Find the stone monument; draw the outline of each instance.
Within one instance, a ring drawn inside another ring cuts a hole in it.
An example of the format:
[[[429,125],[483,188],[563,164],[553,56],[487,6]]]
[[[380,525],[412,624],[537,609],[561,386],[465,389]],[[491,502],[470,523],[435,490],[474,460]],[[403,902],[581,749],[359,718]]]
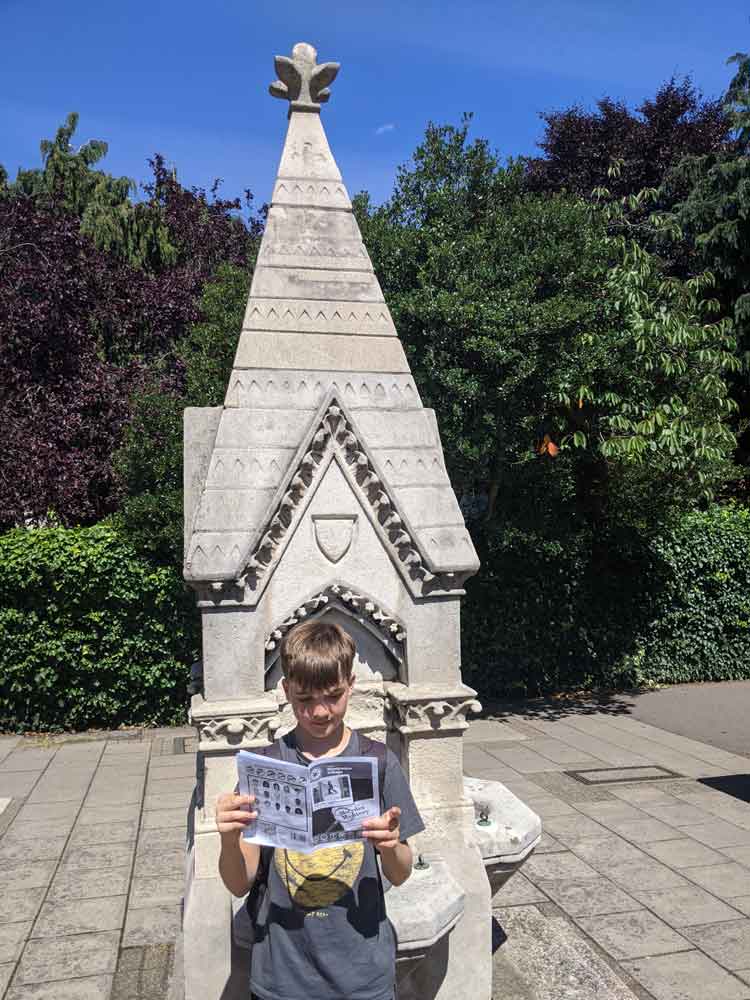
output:
[[[402,761],[428,828],[414,843],[419,859],[410,881],[385,895],[399,940],[399,998],[489,1000],[491,993],[491,891],[528,856],[540,838],[539,820],[499,784],[463,780],[462,740],[467,714],[480,708],[473,690],[461,683],[459,611],[464,582],[480,566],[445,468],[435,413],[423,407],[322,126],[320,112],[339,64],[317,64],[313,47],[297,43],[290,58],[278,56],[271,94],[289,101],[289,125],[224,404],[185,412],[185,577],[196,592],[203,628],[203,691],[193,697],[191,717],[199,736],[199,782],[191,823],[184,911],[186,1000],[247,999],[247,951],[242,945],[242,914],[218,878],[219,839],[214,818],[215,796],[236,783],[234,752],[266,743],[294,724],[280,686],[279,641],[298,621],[327,615],[348,630],[357,643],[356,682],[349,721],[355,727],[387,742]]]

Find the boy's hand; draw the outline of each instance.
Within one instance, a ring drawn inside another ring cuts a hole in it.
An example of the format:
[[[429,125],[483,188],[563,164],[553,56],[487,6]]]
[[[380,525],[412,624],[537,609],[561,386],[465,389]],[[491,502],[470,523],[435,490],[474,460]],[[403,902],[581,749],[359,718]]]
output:
[[[393,806],[380,816],[363,820],[363,837],[372,842],[374,847],[380,851],[396,849],[400,842],[400,827],[399,823],[401,812],[399,807]]]
[[[251,811],[255,801],[255,797],[250,795],[240,795],[232,793],[225,793],[218,797],[216,803],[216,819],[218,831],[223,835],[230,834],[235,834],[239,836],[248,824],[257,817],[257,811]]]

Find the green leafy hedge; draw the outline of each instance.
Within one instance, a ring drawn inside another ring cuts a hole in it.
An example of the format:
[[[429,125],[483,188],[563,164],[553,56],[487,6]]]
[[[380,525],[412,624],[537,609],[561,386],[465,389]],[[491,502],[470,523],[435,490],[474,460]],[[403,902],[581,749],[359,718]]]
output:
[[[707,511],[685,513],[674,526],[648,541],[635,530],[595,538],[587,526],[571,524],[555,532],[516,525],[488,533],[476,532],[483,565],[477,577],[468,583],[463,612],[463,658],[465,679],[487,698],[536,696],[555,691],[627,688],[644,685],[750,678],[750,512],[740,507],[715,505]]]
[[[166,724],[185,721],[189,667],[198,643],[198,624],[193,601],[177,574],[172,569],[152,566],[136,554],[111,525],[101,523],[92,527],[68,529],[57,526],[34,529],[15,529],[0,536],[0,729],[13,731],[75,729],[140,724]]]

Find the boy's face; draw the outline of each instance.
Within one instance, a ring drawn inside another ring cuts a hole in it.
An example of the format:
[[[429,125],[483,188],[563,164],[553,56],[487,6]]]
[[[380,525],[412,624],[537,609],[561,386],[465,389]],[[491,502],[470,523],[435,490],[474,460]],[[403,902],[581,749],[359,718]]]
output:
[[[299,727],[314,740],[324,740],[338,734],[345,717],[354,683],[354,676],[350,680],[342,679],[334,686],[321,691],[300,688],[296,682],[283,681],[284,690],[291,706]]]

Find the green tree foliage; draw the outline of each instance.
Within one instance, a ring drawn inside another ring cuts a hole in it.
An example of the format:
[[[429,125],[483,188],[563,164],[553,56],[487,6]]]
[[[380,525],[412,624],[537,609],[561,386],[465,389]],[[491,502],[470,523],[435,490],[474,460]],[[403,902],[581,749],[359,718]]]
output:
[[[518,165],[500,166],[483,140],[469,141],[467,120],[460,128],[431,126],[410,167],[401,169],[392,201],[376,211],[361,197],[355,207],[421,391],[438,410],[453,475],[463,484],[490,483],[490,507],[511,469],[564,449],[575,466],[583,505],[615,470],[648,462],[651,479],[665,500],[707,492],[722,477],[733,439],[725,424],[730,409],[724,373],[736,365],[728,324],[710,321],[711,303],[706,296],[708,276],[687,283],[666,277],[661,262],[612,224],[622,225],[622,211],[597,209],[575,196],[528,194]]]
[[[138,724],[168,724],[183,720],[189,674],[188,665],[195,654],[198,636],[193,608],[180,578],[171,570],[156,567],[137,557],[129,544],[110,526],[103,523],[89,528],[67,529],[56,526],[34,529],[15,529],[0,535],[0,557],[3,567],[0,590],[0,730],[78,729]]]
[[[377,210],[361,195],[354,206],[425,403],[436,408],[449,467],[484,567],[468,585],[464,634],[464,663],[483,690],[533,692],[577,684],[588,686],[621,677],[647,613],[643,578],[652,559],[648,544],[679,507],[708,497],[728,474],[734,438],[726,423],[732,408],[725,379],[736,365],[732,332],[725,320],[714,321],[708,274],[687,282],[669,276],[665,264],[633,238],[631,215],[645,207],[615,200],[602,189],[594,202],[566,194],[529,193],[519,164],[500,165],[483,140],[470,141],[467,120],[459,128],[430,126],[411,163],[400,171],[393,199]]]
[[[20,169],[16,181],[7,187],[6,193],[12,197],[27,197],[40,207],[79,218],[81,234],[89,237],[99,248],[112,253],[135,267],[161,268],[175,263],[177,254],[164,219],[152,203],[131,201],[137,190],[136,182],[126,177],[115,177],[95,167],[108,153],[108,143],[94,138],[75,148],[72,142],[78,123],[78,114],[70,113],[52,140],[45,139],[40,142],[42,168]]]

